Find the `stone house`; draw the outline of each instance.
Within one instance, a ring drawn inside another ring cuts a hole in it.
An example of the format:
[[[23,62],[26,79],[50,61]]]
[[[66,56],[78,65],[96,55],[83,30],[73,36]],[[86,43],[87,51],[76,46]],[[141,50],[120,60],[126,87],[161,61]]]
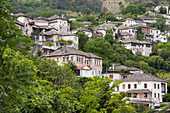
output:
[[[65,47],[60,49],[59,49],[55,51],[50,54],[41,56],[44,57],[45,57],[49,59],[53,59],[59,64],[57,65],[63,65],[63,63],[67,63],[69,61],[74,62],[77,66],[77,70],[78,68],[79,72],[77,76],[92,77],[93,76],[100,76],[102,72],[102,58],[91,53],[86,53],[77,49],[70,47]],[[82,70],[87,70],[83,72]],[[86,75],[88,74],[90,73],[90,75]]]
[[[143,54],[141,55],[147,56],[151,55],[149,54],[152,53],[152,43],[145,41],[140,41],[133,38],[129,38],[129,39],[122,40],[122,42],[126,42],[122,45],[127,49],[132,50],[132,53],[135,55],[137,51],[139,51]]]

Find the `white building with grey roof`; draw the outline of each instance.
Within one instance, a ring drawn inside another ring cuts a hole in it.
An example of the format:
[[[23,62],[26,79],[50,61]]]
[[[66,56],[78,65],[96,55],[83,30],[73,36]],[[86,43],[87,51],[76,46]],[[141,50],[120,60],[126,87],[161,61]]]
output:
[[[141,102],[147,104],[149,106],[154,105],[154,104],[163,102],[163,97],[167,92],[167,81],[161,79],[150,74],[140,73],[135,73],[135,74],[128,76],[123,81],[119,86],[120,87],[116,88],[114,93],[124,92],[128,94],[128,98],[130,99],[129,103],[137,103]]]
[[[135,56],[137,52],[139,51],[143,54],[141,55],[147,56],[151,55],[149,54],[152,53],[152,43],[145,41],[140,41],[136,39],[132,38],[127,39],[121,41],[124,42],[123,45],[126,49],[132,50],[132,52]]]
[[[100,57],[91,53],[86,53],[77,49],[69,47],[66,47],[59,49],[49,54],[41,56],[44,57],[45,57],[49,59],[54,59],[58,64],[59,65],[63,65],[63,63],[67,63],[69,61],[73,62],[77,65],[77,69],[79,70],[78,76],[89,77],[96,76],[100,76],[102,72],[102,59],[104,59]]]

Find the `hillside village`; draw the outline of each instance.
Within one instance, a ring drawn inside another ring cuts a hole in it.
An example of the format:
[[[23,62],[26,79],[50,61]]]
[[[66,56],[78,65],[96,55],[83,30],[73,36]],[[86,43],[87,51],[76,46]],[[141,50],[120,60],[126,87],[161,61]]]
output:
[[[28,90],[24,93],[29,95],[24,97],[25,100],[20,101],[22,103],[33,102],[35,104],[27,104],[28,107],[23,109],[20,106],[21,111],[26,111],[32,108],[36,112],[47,112],[48,108],[59,111],[68,112],[90,112],[95,111],[110,112],[108,111],[117,112],[123,112],[121,108],[123,106],[127,106],[123,109],[130,113],[130,109],[134,112],[131,107],[137,105],[143,107],[143,111],[147,110],[153,112],[157,112],[164,110],[170,111],[169,94],[170,89],[169,82],[169,74],[170,64],[169,60],[170,26],[170,6],[161,4],[156,6],[151,10],[137,13],[133,9],[132,13],[127,12],[128,8],[134,8],[134,5],[128,5],[126,0],[106,0],[102,9],[103,13],[99,15],[88,15],[77,17],[74,16],[67,18],[68,15],[64,14],[60,16],[56,14],[46,17],[41,16],[33,18],[21,12],[17,13],[10,13],[8,20],[15,18],[14,23],[26,39],[19,39],[5,40],[7,44],[0,43],[2,47],[0,54],[0,75],[2,75],[2,80],[6,81],[5,75],[11,74],[12,76],[11,80],[16,80],[16,84],[20,85],[23,84],[22,88],[27,88],[25,85],[35,84],[35,86],[28,87]],[[18,94],[17,91],[7,95],[8,86],[10,83],[12,88],[19,87],[11,82],[2,82],[3,84],[1,89],[0,98],[7,96],[9,100],[17,98],[19,97],[8,97],[9,95]],[[7,101],[5,98],[2,102],[2,110],[5,105],[6,106]],[[36,75],[28,80],[24,77],[26,77],[31,75]],[[120,10],[121,4],[126,4],[122,10]],[[16,46],[20,52],[15,52],[17,48],[9,49]],[[20,36],[19,32],[15,32],[16,37]],[[41,107],[37,108],[36,100]],[[97,100],[102,100],[100,104],[97,104]],[[35,46],[26,47],[29,41],[29,45],[33,45]],[[89,106],[93,108],[85,109],[83,108]],[[12,44],[14,40],[16,40],[16,45]],[[10,25],[9,29],[16,28]],[[49,91],[51,94],[41,92]],[[35,88],[36,92],[32,94],[32,92]],[[31,100],[36,94],[35,100]],[[36,83],[26,83],[32,81]],[[102,97],[95,99],[99,95]],[[44,99],[43,95],[48,96]],[[57,106],[58,102],[62,105]],[[113,102],[112,97],[116,99]],[[11,56],[15,56],[14,60]],[[9,67],[13,65],[13,69]],[[97,91],[95,87],[99,87]],[[87,99],[91,99],[87,103]],[[117,110],[113,108],[117,106]],[[27,102],[24,101],[30,98]],[[30,40],[27,42],[29,36]],[[8,32],[3,36],[5,37]],[[110,108],[113,104],[114,107]],[[9,33],[12,33],[12,29]],[[14,63],[8,63],[8,61]],[[40,100],[42,97],[44,100]],[[103,106],[107,106],[107,109]],[[143,11],[143,9],[138,8]],[[8,49],[3,49],[3,47]]]
[[[108,72],[102,72],[102,58],[91,53],[88,53],[78,50],[79,38],[76,34],[79,31],[83,31],[89,38],[89,40],[100,37],[104,38],[107,34],[107,30],[111,30],[113,33],[113,38],[114,40],[122,42],[122,46],[132,51],[135,56],[139,51],[143,56],[148,56],[152,53],[153,43],[160,42],[166,44],[168,40],[167,37],[170,36],[170,31],[161,32],[161,30],[151,27],[147,26],[148,23],[156,23],[158,19],[141,15],[136,15],[141,20],[135,20],[131,18],[126,18],[122,25],[117,26],[110,21],[96,26],[91,30],[84,28],[92,24],[88,21],[80,22],[86,26],[71,30],[70,29],[70,22],[75,20],[68,19],[63,16],[54,15],[48,18],[46,17],[39,17],[34,19],[22,13],[18,13],[14,15],[18,17],[16,23],[16,24],[22,31],[23,35],[31,36],[33,41],[37,44],[34,53],[36,55],[39,49],[42,53],[41,57],[43,58],[54,59],[58,65],[63,65],[63,62],[68,62],[70,61],[75,63],[77,67],[78,72],[76,77],[92,77],[94,76],[103,77],[107,76],[114,81],[118,81],[124,78],[124,82],[120,84],[119,88],[115,88],[115,93],[122,92],[126,92],[130,99],[129,103],[142,102],[147,103],[147,107],[153,106],[158,103],[163,102],[163,97],[167,92],[167,81],[161,79],[154,76],[150,74],[146,74],[141,70],[137,68],[133,67],[128,67],[120,64],[116,64],[112,62],[113,65],[108,69]],[[166,8],[168,14],[162,15],[165,17],[166,25],[170,25],[170,11],[166,5],[155,6],[155,11],[160,11],[158,10],[162,7]],[[141,29],[142,35],[144,40],[137,40],[137,34],[139,26]],[[124,15],[120,14],[115,14],[116,19],[120,20],[124,19]],[[120,34],[120,38],[116,38],[116,34]],[[127,70],[129,72],[120,72],[123,70]],[[116,70],[121,71],[116,73]],[[150,11],[149,13],[154,13]]]

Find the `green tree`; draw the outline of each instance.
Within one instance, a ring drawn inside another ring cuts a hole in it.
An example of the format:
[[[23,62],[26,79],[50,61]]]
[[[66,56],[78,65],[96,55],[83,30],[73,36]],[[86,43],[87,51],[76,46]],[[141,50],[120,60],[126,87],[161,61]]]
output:
[[[79,31],[75,34],[77,34],[79,38],[79,45],[78,46],[79,50],[85,51],[84,50],[84,46],[89,39],[89,37],[83,32],[85,31]]]
[[[161,14],[167,14],[167,9],[163,7],[162,6],[159,10]]]
[[[105,37],[103,38],[110,43],[112,45],[115,41],[113,38],[113,34],[109,33],[106,33]]]

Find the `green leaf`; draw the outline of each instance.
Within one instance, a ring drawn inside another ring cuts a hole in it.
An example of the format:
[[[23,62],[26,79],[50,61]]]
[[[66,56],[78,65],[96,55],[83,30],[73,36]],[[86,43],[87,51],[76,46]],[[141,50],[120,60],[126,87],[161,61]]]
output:
[[[17,75],[17,78],[26,78],[32,76],[34,74],[25,73],[23,74],[21,74]]]

